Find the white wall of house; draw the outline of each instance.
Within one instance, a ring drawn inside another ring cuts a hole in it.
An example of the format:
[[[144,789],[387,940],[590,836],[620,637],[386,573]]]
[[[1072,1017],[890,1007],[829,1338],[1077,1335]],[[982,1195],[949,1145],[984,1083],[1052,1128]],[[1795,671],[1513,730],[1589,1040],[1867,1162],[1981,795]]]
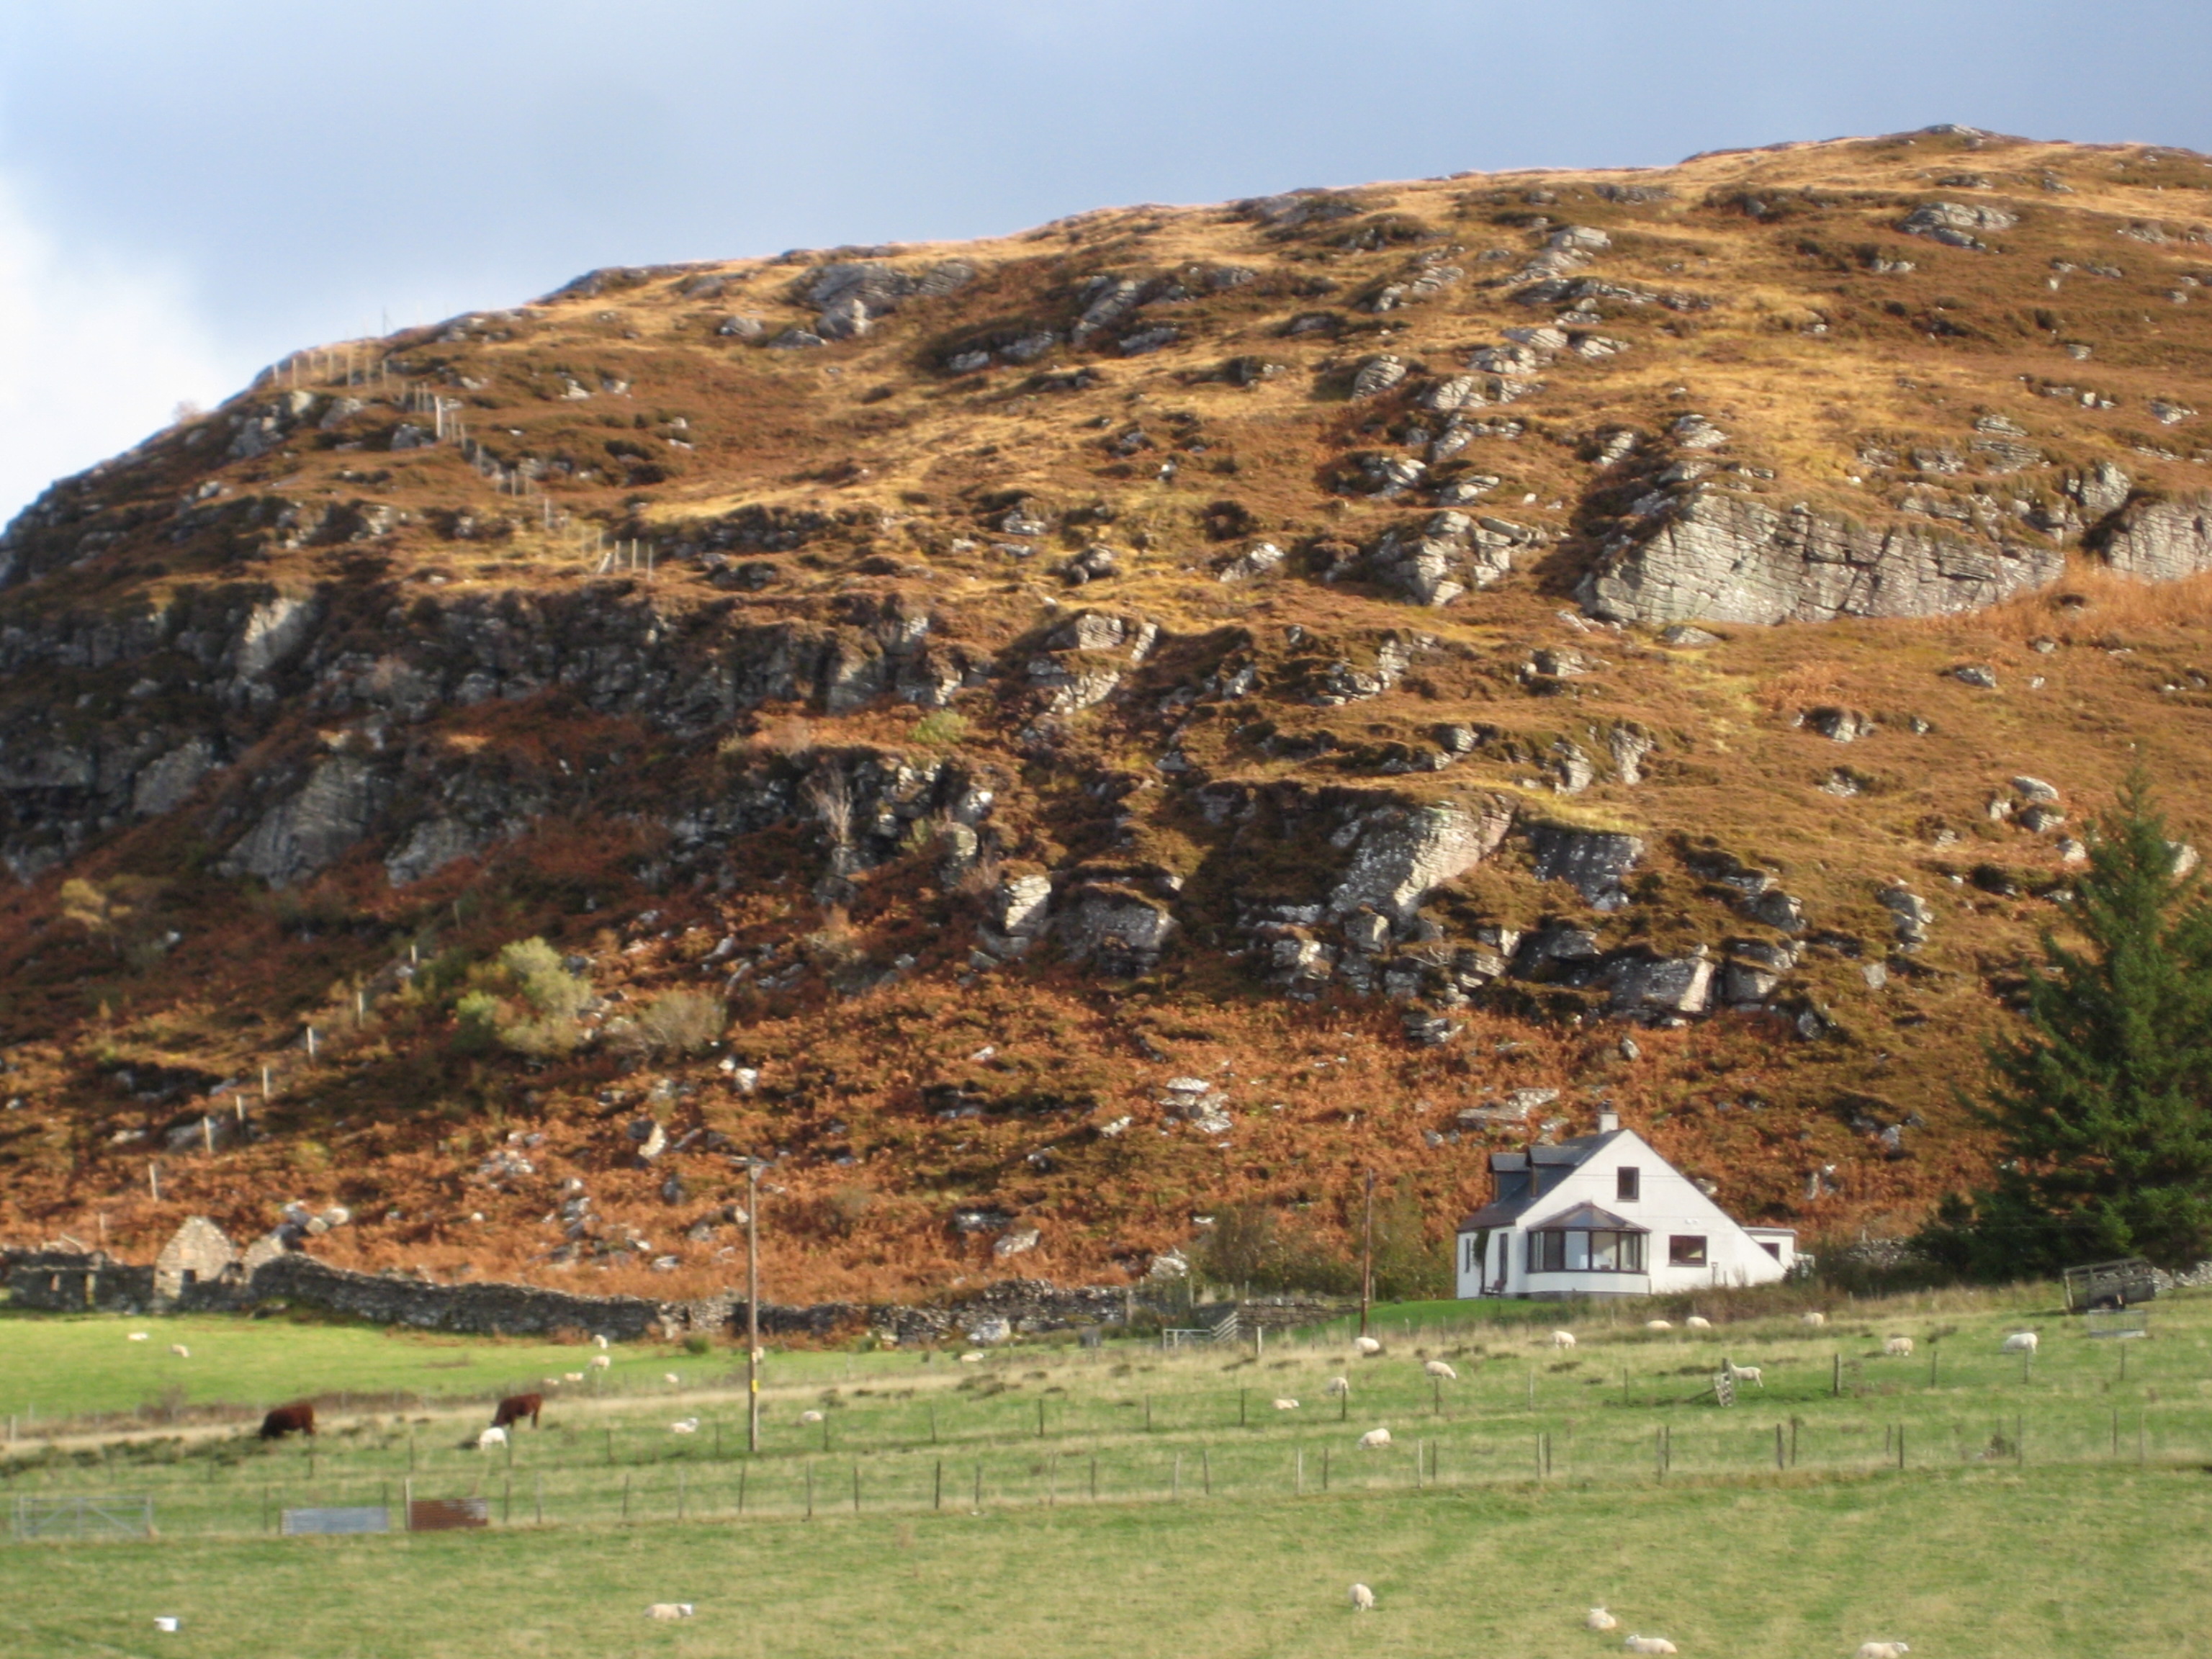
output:
[[[1747,1230],[1729,1217],[1632,1130],[1618,1132],[1522,1212],[1510,1227],[1459,1234],[1455,1264],[1458,1296],[1649,1295],[1774,1282],[1784,1277],[1795,1256],[1794,1235],[1784,1229]],[[1529,1271],[1529,1234],[1583,1204],[1594,1205],[1645,1230],[1644,1272]],[[1623,1182],[1622,1170],[1633,1170],[1633,1182]]]

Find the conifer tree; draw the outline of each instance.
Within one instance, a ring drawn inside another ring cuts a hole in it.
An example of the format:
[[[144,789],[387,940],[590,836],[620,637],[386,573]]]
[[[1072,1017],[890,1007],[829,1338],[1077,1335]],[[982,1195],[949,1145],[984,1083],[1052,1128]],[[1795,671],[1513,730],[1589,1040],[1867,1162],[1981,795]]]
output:
[[[1968,1203],[1952,1200],[1927,1242],[1955,1265],[2009,1277],[2105,1258],[2139,1255],[2164,1267],[2191,1266],[2212,1252],[2212,902],[2197,879],[2176,872],[2176,851],[2140,772],[2091,830],[2089,859],[2064,906],[2075,939],[2045,933],[2041,969],[2030,977],[2024,1030],[1996,1039],[1989,1050],[1991,1082],[1978,1109],[2002,1139],[2003,1157],[1995,1183]]]

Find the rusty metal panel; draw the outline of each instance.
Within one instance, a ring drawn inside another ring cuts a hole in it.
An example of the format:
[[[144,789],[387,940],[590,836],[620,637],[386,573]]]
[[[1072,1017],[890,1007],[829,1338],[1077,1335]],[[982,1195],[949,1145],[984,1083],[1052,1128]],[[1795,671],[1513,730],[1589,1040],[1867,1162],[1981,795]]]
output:
[[[413,1500],[409,1506],[408,1524],[410,1531],[427,1531],[482,1528],[489,1524],[489,1500],[481,1497],[462,1498]]]

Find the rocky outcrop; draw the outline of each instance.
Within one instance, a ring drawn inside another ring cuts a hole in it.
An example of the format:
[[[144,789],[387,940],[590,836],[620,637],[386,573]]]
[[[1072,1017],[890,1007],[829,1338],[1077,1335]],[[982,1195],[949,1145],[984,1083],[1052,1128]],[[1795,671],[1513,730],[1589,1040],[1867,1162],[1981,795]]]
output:
[[[1577,592],[1589,613],[1613,621],[1661,624],[1693,619],[1752,623],[1830,621],[1846,617],[1901,617],[1942,614],[1981,608],[2057,580],[2063,570],[2063,555],[2057,546],[2023,541],[1972,541],[1909,525],[1877,530],[1806,511],[1778,512],[1757,502],[1698,490],[1662,509],[1656,526],[1608,545]]]
[[[2115,571],[2148,580],[2171,580],[2212,568],[2212,495],[2185,501],[2137,501],[2123,511],[2100,539],[2104,557]]]
[[[1327,900],[1329,914],[1344,917],[1364,907],[1396,920],[1408,918],[1431,890],[1455,877],[1496,849],[1512,825],[1510,809],[1496,802],[1473,807],[1447,801],[1413,808],[1387,805],[1359,819],[1350,840],[1352,857]]]

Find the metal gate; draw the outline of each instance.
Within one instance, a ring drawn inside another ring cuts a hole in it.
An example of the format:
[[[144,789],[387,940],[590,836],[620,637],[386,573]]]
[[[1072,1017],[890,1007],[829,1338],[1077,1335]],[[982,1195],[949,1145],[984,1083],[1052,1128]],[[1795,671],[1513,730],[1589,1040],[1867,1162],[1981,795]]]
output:
[[[54,1497],[17,1494],[13,1505],[14,1535],[19,1541],[46,1538],[149,1538],[154,1535],[154,1509],[151,1496],[80,1494]]]

